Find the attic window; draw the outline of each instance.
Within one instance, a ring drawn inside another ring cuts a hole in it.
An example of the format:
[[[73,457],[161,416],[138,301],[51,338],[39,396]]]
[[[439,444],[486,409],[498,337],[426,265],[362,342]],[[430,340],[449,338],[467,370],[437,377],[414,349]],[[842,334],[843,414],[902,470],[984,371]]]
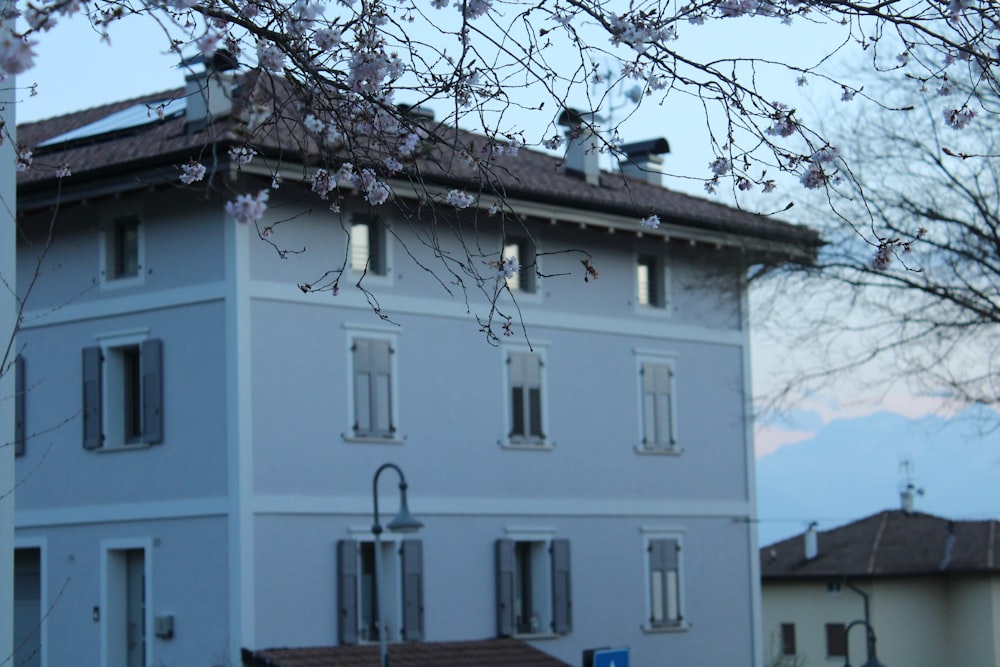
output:
[[[62,147],[66,144],[84,143],[119,134],[179,116],[186,111],[186,99],[168,99],[134,105],[76,129],[46,140],[38,144],[38,148]]]

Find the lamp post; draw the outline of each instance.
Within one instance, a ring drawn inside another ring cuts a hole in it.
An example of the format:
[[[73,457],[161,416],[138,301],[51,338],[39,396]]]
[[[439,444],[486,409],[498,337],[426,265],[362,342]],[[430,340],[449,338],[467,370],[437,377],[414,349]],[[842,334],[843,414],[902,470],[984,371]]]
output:
[[[877,659],[875,647],[876,639],[874,631],[870,624],[865,620],[855,620],[848,625],[845,629],[845,667],[851,667],[849,660],[849,631],[856,625],[864,625],[866,629],[867,660],[862,667],[887,667]]]
[[[374,548],[375,571],[374,576],[374,614],[377,626],[376,630],[379,637],[380,661],[380,667],[389,667],[389,660],[387,651],[385,625],[381,617],[382,607],[382,588],[380,580],[382,575],[381,554],[381,535],[383,528],[379,520],[378,497],[378,480],[381,473],[388,468],[394,469],[399,476],[400,508],[397,514],[385,527],[390,531],[403,533],[414,532],[420,529],[424,524],[409,513],[406,494],[407,485],[402,470],[396,465],[392,463],[385,463],[376,470],[372,481],[374,514],[374,521],[372,528],[375,543]]]

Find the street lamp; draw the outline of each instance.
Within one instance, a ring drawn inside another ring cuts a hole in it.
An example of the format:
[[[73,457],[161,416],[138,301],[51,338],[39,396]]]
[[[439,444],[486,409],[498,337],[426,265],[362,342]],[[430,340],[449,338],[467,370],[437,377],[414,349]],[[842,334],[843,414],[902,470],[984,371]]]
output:
[[[372,528],[375,543],[374,604],[374,614],[377,625],[376,630],[379,636],[380,656],[380,667],[389,667],[389,661],[386,644],[385,625],[381,617],[382,603],[382,588],[380,580],[382,574],[381,555],[381,535],[383,528],[379,520],[377,483],[380,475],[386,468],[392,468],[399,475],[400,509],[394,518],[386,525],[387,529],[393,532],[407,533],[419,530],[424,524],[409,513],[406,494],[407,485],[403,473],[399,467],[392,463],[385,463],[376,470],[372,481],[374,512],[374,521]]]
[[[849,660],[849,631],[856,625],[864,625],[866,629],[867,660],[861,667],[887,667],[877,659],[875,647],[876,639],[874,631],[870,624],[865,620],[855,620],[846,627],[844,632],[845,636],[845,667],[851,667]]]

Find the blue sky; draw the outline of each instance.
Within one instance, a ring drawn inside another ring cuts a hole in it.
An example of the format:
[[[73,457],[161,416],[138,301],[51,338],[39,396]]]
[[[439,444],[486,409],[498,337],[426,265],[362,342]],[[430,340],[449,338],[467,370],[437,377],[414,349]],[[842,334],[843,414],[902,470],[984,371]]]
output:
[[[758,423],[757,446],[763,543],[803,530],[810,520],[842,523],[898,504],[899,457],[911,450],[917,476],[926,475],[926,494],[917,507],[955,517],[1000,516],[1000,492],[984,496],[983,488],[1000,488],[1000,433],[974,437],[965,412],[956,419],[935,400],[896,389],[884,395],[859,395],[857,386],[811,397],[783,420]],[[41,36],[36,67],[18,78],[18,121],[25,122],[182,85],[183,74],[176,66],[176,55],[166,52],[162,32],[151,21],[138,20],[112,26],[110,46],[102,43],[85,21],[67,21]],[[834,45],[838,37],[801,24],[789,27],[772,20],[751,20],[701,28],[692,36],[682,36],[683,47],[696,55],[734,53],[793,59],[802,66],[812,64]],[[664,169],[704,177],[713,158],[697,103],[687,107],[675,97],[667,108],[649,103],[624,125],[623,140],[632,142],[664,134],[673,148]],[[803,116],[830,103],[818,82],[801,89],[789,73],[760,76],[782,98],[801,106]],[[787,361],[781,346],[754,341],[754,386],[765,392],[773,386],[771,369]],[[700,182],[674,178],[667,181],[670,187],[704,195]],[[28,86],[38,83],[37,96],[30,96]]]

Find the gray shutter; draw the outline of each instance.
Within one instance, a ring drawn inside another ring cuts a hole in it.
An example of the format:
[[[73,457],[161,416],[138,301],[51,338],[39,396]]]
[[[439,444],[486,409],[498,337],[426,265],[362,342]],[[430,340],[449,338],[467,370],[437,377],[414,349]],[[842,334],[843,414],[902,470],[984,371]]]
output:
[[[372,395],[371,399],[372,421],[371,427],[374,435],[382,437],[393,437],[395,430],[392,420],[391,357],[392,350],[388,341],[372,340],[370,344],[371,362],[370,360]]]
[[[14,362],[15,384],[14,411],[15,413],[15,429],[14,438],[15,456],[23,456],[25,453],[25,363],[23,355],[16,355]]]
[[[163,437],[162,354],[162,341],[158,339],[150,339],[142,343],[140,353],[140,370],[142,381],[141,393],[142,417],[142,442],[154,444],[162,442]]]
[[[677,584],[679,588],[679,542],[674,539],[655,539],[649,541],[649,571],[650,591],[653,598],[650,602],[652,608],[658,595],[663,612],[663,618],[657,619],[654,612],[650,619],[650,625],[659,625],[675,623],[674,619],[669,618],[669,610],[671,603],[675,604],[680,614],[679,599],[669,600],[671,592],[667,583],[668,573],[673,572],[677,575]]]
[[[83,432],[83,448],[88,449],[96,449],[102,446],[103,437],[102,428],[102,353],[100,347],[89,347],[82,350],[83,365],[83,403],[82,410]]]
[[[564,635],[569,633],[572,628],[572,611],[570,557],[570,544],[568,539],[556,539],[551,542],[550,549],[551,555],[553,595],[552,604],[552,629],[557,634]]]
[[[515,550],[513,541],[508,539],[498,539],[495,544],[497,634],[502,637],[514,636],[516,630],[514,612]]]
[[[525,420],[526,414],[523,363],[524,354],[512,353],[508,355],[508,378],[510,391],[511,415],[511,421],[509,433],[509,438],[523,438],[526,434]]]
[[[370,341],[363,339],[355,339],[353,345],[354,400],[354,429],[355,435],[370,435],[372,425],[370,400],[371,396],[370,348]]]
[[[539,355],[533,354],[526,354],[523,361],[524,383],[527,399],[526,409],[528,417],[527,432],[532,438],[540,440],[544,439],[544,433],[542,425],[541,384],[541,359]]]
[[[655,379],[652,364],[643,364],[641,369],[642,391],[643,427],[642,444],[648,448],[653,448],[656,444],[656,406]]]
[[[337,544],[337,574],[338,628],[339,644],[344,645],[353,645],[358,643],[358,563],[357,540],[340,540]]]
[[[663,448],[672,447],[675,443],[672,422],[672,368],[666,364],[643,364],[642,369],[643,419],[643,445],[649,448]]]
[[[675,443],[672,425],[672,368],[668,365],[657,365],[654,370],[654,387],[656,398],[657,443],[666,447],[672,447]]]
[[[420,641],[424,639],[423,565],[422,541],[415,539],[402,540],[401,546],[403,581],[403,619],[402,638],[406,641]]]

